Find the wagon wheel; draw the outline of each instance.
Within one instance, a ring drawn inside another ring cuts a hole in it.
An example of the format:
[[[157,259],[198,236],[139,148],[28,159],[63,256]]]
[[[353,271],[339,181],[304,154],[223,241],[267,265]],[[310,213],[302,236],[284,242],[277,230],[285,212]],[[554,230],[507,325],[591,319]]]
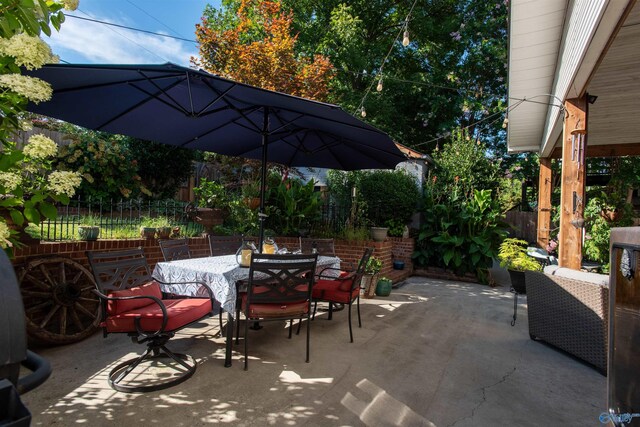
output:
[[[33,259],[20,272],[19,280],[25,311],[27,330],[30,337],[48,344],[66,344],[76,342],[85,338],[95,331],[100,315],[101,306],[98,298],[92,291],[95,287],[95,282],[90,272],[79,263],[69,258],[54,256],[50,257]]]

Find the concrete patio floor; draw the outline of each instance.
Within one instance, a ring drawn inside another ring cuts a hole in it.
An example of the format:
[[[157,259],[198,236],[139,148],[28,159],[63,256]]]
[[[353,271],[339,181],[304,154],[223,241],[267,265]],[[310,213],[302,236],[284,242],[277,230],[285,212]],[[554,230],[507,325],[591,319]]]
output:
[[[74,345],[36,350],[51,361],[54,373],[44,385],[21,397],[33,414],[32,426],[72,425],[109,426],[141,425],[192,426],[226,424],[241,426],[290,425],[369,426],[545,426],[550,425],[599,426],[598,417],[606,408],[606,379],[592,368],[551,347],[529,339],[525,298],[519,308],[519,318],[514,328],[510,324],[514,299],[506,287],[491,288],[475,284],[411,277],[389,297],[362,301],[363,328],[354,328],[354,344],[349,343],[345,311],[338,312],[330,322],[324,314],[311,323],[311,363],[304,363],[304,330],[290,341],[282,324],[270,322],[260,331],[251,331],[249,371],[242,370],[242,342],[236,348],[233,367],[223,368],[224,340],[217,335],[217,316],[197,328],[187,329],[168,344],[172,350],[193,355],[200,362],[195,375],[185,382],[167,390],[143,394],[124,394],[111,390],[105,377],[118,360],[143,350],[123,335],[111,335],[103,340],[101,333]]]

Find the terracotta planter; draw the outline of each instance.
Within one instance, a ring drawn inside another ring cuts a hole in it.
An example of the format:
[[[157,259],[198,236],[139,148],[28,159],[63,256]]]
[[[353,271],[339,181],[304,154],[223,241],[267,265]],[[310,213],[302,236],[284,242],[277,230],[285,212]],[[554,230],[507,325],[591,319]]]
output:
[[[246,197],[242,200],[248,208],[249,206],[249,209],[253,210],[257,209],[260,205],[260,198],[258,197]]]
[[[206,233],[211,233],[216,225],[222,225],[228,213],[225,209],[213,208],[198,208],[196,216],[195,221],[201,224],[205,229]]]

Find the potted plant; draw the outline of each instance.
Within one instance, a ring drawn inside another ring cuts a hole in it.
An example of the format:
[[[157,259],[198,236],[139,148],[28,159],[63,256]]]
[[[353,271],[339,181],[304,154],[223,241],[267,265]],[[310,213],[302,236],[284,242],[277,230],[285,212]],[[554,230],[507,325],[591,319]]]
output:
[[[162,230],[162,236],[159,235],[158,238],[169,238],[169,234],[171,234],[171,227],[168,220],[163,217],[151,218],[147,217],[143,217],[140,223],[140,236],[144,239],[153,239],[160,230]]]
[[[362,279],[361,286],[364,290],[363,296],[366,298],[373,298],[375,293],[377,282],[377,275],[380,271],[382,267],[382,261],[372,256],[369,259],[365,268],[365,272]]]
[[[242,191],[242,196],[244,204],[252,210],[254,210],[258,208],[260,204],[260,183],[257,181],[248,181],[243,184]]]
[[[370,230],[372,239],[376,242],[383,242],[387,237],[388,232],[388,228],[386,227],[371,227]]]
[[[222,224],[229,213],[229,207],[230,199],[224,186],[220,183],[202,178],[199,186],[193,189],[197,199],[197,207],[188,211],[193,217],[195,221],[203,225],[207,233],[211,233],[214,227]]]
[[[95,241],[99,237],[100,231],[99,222],[100,224],[100,218],[96,216],[83,216],[81,223],[78,227],[78,235],[81,240],[91,241]]]
[[[389,296],[391,292],[392,286],[392,281],[391,279],[384,276],[379,279],[378,280],[375,289],[375,294],[378,296]]]
[[[525,278],[524,271],[538,271],[542,270],[542,265],[532,257],[527,254],[527,242],[523,240],[515,238],[506,238],[502,243],[499,248],[498,258],[500,262],[500,266],[507,269],[510,275],[512,286],[517,293],[526,294]]]

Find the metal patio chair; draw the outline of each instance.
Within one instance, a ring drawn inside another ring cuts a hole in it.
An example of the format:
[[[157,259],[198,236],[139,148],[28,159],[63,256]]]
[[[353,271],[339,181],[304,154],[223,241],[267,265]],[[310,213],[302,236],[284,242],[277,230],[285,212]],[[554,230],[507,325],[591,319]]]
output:
[[[176,332],[212,314],[213,302],[213,293],[203,282],[195,284],[204,287],[209,297],[190,297],[164,293],[159,282],[153,280],[142,248],[104,252],[88,251],[87,255],[96,283],[96,294],[101,299],[102,311],[101,325],[105,337],[112,333],[125,333],[130,336],[133,342],[147,345],[147,349],[138,357],[127,360],[116,365],[108,375],[108,383],[115,390],[126,392],[145,392],[159,390],[181,383],[193,375],[197,366],[196,361],[190,356],[172,352],[165,346]],[[125,382],[126,378],[139,364],[160,359],[168,359],[177,362],[177,366],[169,365],[175,372],[173,376],[163,373],[147,384],[135,381]]]
[[[366,267],[367,263],[373,252],[374,248],[366,248],[355,270],[346,273],[338,269],[329,267],[322,270],[318,276],[315,284],[313,288],[312,296],[314,303],[313,317],[314,319],[317,308],[318,301],[329,303],[328,319],[332,320],[334,304],[341,304],[348,305],[348,320],[349,326],[350,342],[353,342],[351,314],[353,302],[356,301],[358,320],[358,326],[361,327],[361,319],[359,302],[360,298],[360,283]],[[337,270],[339,277],[332,277],[327,274],[331,270]]]

